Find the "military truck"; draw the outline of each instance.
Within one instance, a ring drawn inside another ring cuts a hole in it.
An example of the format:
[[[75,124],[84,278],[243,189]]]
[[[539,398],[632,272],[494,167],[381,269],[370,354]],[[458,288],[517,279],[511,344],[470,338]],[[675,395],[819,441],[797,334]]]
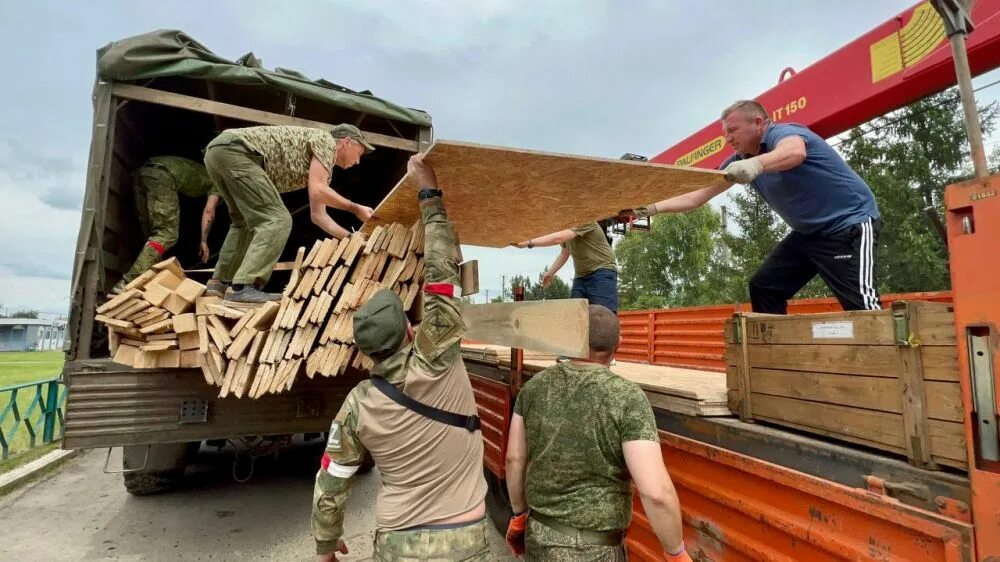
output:
[[[64,449],[110,448],[123,447],[122,469],[127,490],[140,496],[173,488],[200,442],[236,442],[272,446],[298,434],[316,436],[325,431],[350,388],[366,374],[350,369],[344,376],[303,381],[288,392],[256,399],[217,398],[217,389],[207,386],[199,369],[133,369],[110,361],[106,329],[94,321],[95,312],[146,241],[136,217],[131,175],[149,156],[178,155],[201,161],[205,145],[224,129],[257,125],[292,125],[325,128],[344,122],[359,126],[378,149],[350,170],[335,168],[331,184],[347,198],[374,208],[405,173],[408,156],[429,147],[433,133],[429,114],[397,105],[364,91],[357,91],[286,69],[267,70],[252,52],[230,62],[180,31],[161,30],[111,43],[97,52],[97,77],[93,92],[94,116],[84,204],[73,269],[67,359],[63,374],[67,392]],[[200,218],[204,200],[181,198],[180,239],[165,257],[176,256],[192,278],[206,281],[212,264],[199,263]],[[309,220],[305,189],[282,196],[295,222],[281,261],[291,261],[299,248],[327,236]],[[217,252],[229,226],[228,217],[221,204],[209,243]],[[289,271],[276,271],[266,289],[279,292],[288,279]],[[334,219],[350,228],[361,226],[351,214],[330,210]]]

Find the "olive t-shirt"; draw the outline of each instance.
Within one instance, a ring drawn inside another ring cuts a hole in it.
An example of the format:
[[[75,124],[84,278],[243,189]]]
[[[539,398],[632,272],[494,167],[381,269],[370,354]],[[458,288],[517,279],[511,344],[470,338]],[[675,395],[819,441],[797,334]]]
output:
[[[577,236],[561,245],[568,248],[573,261],[576,278],[583,277],[601,269],[617,270],[615,258],[612,248],[599,224],[595,222],[571,229]]]

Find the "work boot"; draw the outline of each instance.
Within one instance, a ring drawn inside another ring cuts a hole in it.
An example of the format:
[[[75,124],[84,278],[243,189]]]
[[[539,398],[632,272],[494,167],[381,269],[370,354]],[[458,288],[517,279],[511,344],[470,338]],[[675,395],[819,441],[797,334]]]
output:
[[[271,301],[281,301],[282,295],[278,293],[269,293],[261,291],[252,285],[245,285],[238,289],[232,287],[225,295],[224,300],[229,302],[244,303],[263,303]]]
[[[214,296],[224,298],[229,286],[228,284],[218,280],[210,280],[206,285],[205,296]]]
[[[117,295],[122,294],[125,290],[126,283],[124,279],[116,283],[111,290],[111,294]]]

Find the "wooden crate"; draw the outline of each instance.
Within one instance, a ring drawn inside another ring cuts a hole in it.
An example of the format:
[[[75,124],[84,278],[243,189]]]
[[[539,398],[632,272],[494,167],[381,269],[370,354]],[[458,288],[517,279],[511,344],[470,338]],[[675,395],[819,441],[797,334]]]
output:
[[[888,310],[782,316],[747,313],[735,315],[726,325],[727,385],[731,410],[745,420],[760,420],[905,455],[916,466],[933,469],[941,465],[965,469],[967,464],[953,312],[949,304],[899,301]]]

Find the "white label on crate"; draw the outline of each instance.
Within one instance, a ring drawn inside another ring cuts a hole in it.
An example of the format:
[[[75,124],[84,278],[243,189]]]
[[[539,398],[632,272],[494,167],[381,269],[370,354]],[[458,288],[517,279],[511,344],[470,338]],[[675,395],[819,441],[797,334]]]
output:
[[[853,321],[834,321],[830,322],[812,322],[812,337],[815,339],[850,339],[854,337]]]

